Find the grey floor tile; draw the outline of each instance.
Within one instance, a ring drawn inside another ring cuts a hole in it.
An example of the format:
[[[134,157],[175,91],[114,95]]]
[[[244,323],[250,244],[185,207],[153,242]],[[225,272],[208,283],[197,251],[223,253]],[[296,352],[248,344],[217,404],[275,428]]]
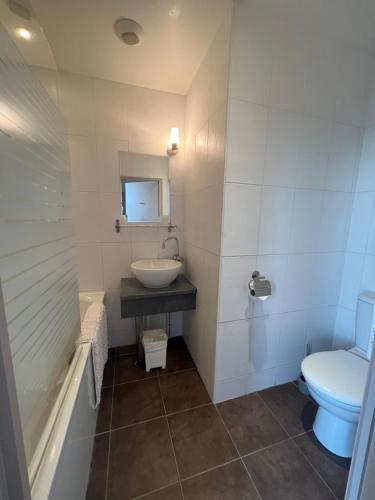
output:
[[[137,356],[121,356],[116,359],[115,378],[115,383],[117,384],[127,382],[140,380],[148,378],[152,378],[157,376],[156,371],[147,372],[141,367],[137,365]]]
[[[145,496],[143,500],[182,500],[182,496],[180,484],[178,482],[177,484],[167,487]]]
[[[288,440],[247,456],[243,459],[245,464],[248,469],[263,500],[334,500],[334,496],[315,472],[292,440]]]
[[[176,373],[168,375],[164,375],[159,378],[162,395],[167,413],[170,413],[190,408],[210,402],[210,398],[200,377],[196,370],[190,370],[179,373]]]
[[[102,389],[101,395],[101,399],[98,412],[97,422],[96,429],[96,433],[100,433],[108,431],[110,428],[111,416],[112,400],[113,386],[107,387]]]
[[[117,385],[114,386],[114,396],[112,422],[112,429],[132,424],[164,415],[164,409],[159,387],[158,381],[155,377],[154,379],[140,381]]]
[[[168,417],[174,447],[181,478],[185,478],[213,467],[220,465],[237,457],[238,455],[226,430],[214,406],[210,405],[176,414]]]
[[[260,397],[264,400],[278,420],[290,436],[295,436],[304,432],[311,430],[318,406],[309,398],[300,393],[298,389],[294,384],[290,383],[277,386],[259,392]]]
[[[241,455],[252,452],[280,441],[288,437],[261,398],[256,394],[251,394],[242,397],[227,401],[218,405],[218,408],[229,431]]]
[[[111,432],[111,438],[109,464],[108,500],[127,500],[163,487],[178,481],[178,477],[172,448],[166,418],[160,419]]]
[[[220,467],[182,482],[183,491],[185,500],[260,500],[258,495],[253,485],[245,468],[240,460]]]
[[[339,499],[344,499],[351,459],[339,457],[333,454],[321,445],[316,438],[313,432],[310,432],[296,438],[295,441],[301,450],[308,458],[312,464],[317,470],[328,485]]]

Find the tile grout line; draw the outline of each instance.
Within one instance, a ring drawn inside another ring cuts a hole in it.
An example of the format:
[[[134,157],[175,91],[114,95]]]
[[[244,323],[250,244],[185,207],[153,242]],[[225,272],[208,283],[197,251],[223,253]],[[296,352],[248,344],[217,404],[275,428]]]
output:
[[[235,458],[223,463],[204,470],[192,475],[188,476],[185,478],[181,479],[181,483],[195,478],[225,466],[230,464],[241,460],[241,456],[239,456]]]
[[[307,455],[302,451],[294,440],[294,438],[291,439],[291,440],[296,449],[297,449],[306,461],[311,467],[318,477],[331,493],[336,500],[338,500],[337,496],[330,487],[324,479],[319,472],[311,462]]]
[[[104,431],[102,432],[97,434],[97,435],[101,435],[105,434],[109,432],[115,432],[119,430],[125,429],[136,426],[140,425],[160,419],[164,417],[172,416],[187,412],[191,410],[193,410],[212,405],[212,403],[207,403],[200,405],[190,408],[170,413],[166,413],[165,407],[164,409],[165,413],[161,415],[137,422],[136,422],[118,427],[112,428],[108,431]],[[163,403],[163,399],[161,397],[162,401]]]
[[[269,411],[280,426],[289,438],[290,438],[294,437],[290,435],[290,434],[279,419],[267,402],[260,396],[259,392],[256,392],[257,395],[264,404]]]
[[[109,477],[109,465],[110,461],[111,443],[111,438],[112,418],[113,414],[114,398],[115,383],[116,368],[117,360],[115,360],[113,372],[112,398],[111,401],[110,422],[109,429],[108,433],[109,433],[108,453],[107,462],[106,481],[105,496],[105,500],[108,500]]]
[[[118,385],[123,385],[142,381],[159,379],[161,377],[183,373],[190,371],[196,370],[195,366],[194,368],[189,368],[181,370],[178,370],[158,375],[156,374],[152,376],[145,377],[138,379],[125,381],[123,382],[115,383],[112,385],[120,386]],[[106,386],[103,386],[103,388],[108,388],[112,386],[110,385]]]
[[[214,404],[214,408],[215,408],[218,415],[234,447],[249,478],[259,498],[259,500],[262,500],[262,497],[255,483],[243,460],[242,456],[241,456],[232,436],[228,429],[220,412],[216,404]]]
[[[271,444],[258,449],[242,455],[239,455],[243,458],[245,458],[253,455],[263,451],[271,448],[280,444],[291,440],[292,438],[288,436],[286,438],[279,441],[277,441]]]
[[[174,447],[171,431],[167,414],[163,395],[161,388],[160,382],[160,378],[158,377],[157,377],[159,389],[163,405],[165,418],[166,420],[169,436],[172,449],[175,462],[176,469],[178,478],[178,484],[179,484],[182,497],[182,500],[184,500],[184,495],[182,486],[180,473],[177,460],[176,453]]]
[[[134,497],[133,497],[129,500],[140,500],[152,494],[157,493],[163,490],[175,485],[179,485],[179,483],[180,482],[176,481],[169,484],[158,488],[150,491],[141,495]]]

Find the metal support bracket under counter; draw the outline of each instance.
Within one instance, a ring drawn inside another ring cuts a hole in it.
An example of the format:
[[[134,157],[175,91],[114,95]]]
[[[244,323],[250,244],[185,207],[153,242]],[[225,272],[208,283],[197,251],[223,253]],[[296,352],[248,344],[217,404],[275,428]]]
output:
[[[196,297],[197,289],[182,275],[178,275],[175,281],[167,287],[163,288],[146,288],[135,278],[125,278],[121,279],[121,289],[120,293],[121,301],[121,317],[126,318],[135,317],[137,347],[138,349],[138,362],[140,363],[143,358],[143,351],[141,341],[143,330],[143,317],[155,314],[192,310],[196,308]]]

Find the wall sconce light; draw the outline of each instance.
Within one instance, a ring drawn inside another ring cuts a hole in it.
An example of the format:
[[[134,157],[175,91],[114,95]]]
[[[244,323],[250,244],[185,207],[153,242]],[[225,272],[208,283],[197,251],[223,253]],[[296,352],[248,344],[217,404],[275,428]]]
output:
[[[167,154],[171,156],[173,156],[177,154],[179,149],[179,129],[176,127],[172,127],[170,133],[169,145],[167,149]]]

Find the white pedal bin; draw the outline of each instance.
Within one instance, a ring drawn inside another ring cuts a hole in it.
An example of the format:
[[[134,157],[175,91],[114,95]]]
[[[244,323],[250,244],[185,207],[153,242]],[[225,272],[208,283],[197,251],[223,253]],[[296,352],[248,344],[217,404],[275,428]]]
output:
[[[165,369],[166,365],[166,360],[167,346],[168,338],[166,332],[162,329],[154,329],[152,330],[145,330],[143,334],[142,340],[142,344],[144,348],[145,357],[145,361],[146,371],[149,372],[153,368],[161,368]]]

